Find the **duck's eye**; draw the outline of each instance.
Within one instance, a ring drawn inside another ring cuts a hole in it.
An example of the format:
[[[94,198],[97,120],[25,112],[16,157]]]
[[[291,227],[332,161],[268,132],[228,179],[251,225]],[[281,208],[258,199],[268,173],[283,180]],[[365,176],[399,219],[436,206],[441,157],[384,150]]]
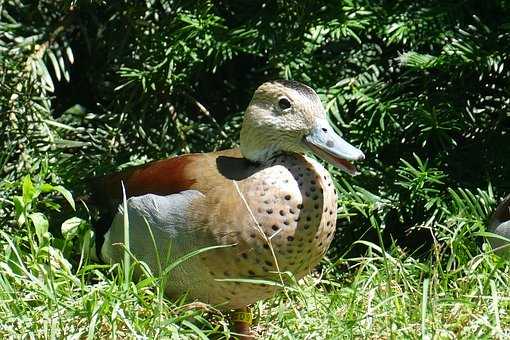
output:
[[[278,103],[279,107],[281,110],[285,110],[291,108],[291,104],[289,100],[286,98],[281,98]]]

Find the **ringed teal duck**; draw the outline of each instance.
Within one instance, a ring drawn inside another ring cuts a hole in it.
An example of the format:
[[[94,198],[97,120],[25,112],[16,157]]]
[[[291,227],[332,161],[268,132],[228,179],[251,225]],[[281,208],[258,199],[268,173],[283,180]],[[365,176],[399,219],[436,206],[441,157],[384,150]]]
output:
[[[357,170],[350,162],[364,159],[363,153],[342,139],[327,121],[324,108],[317,94],[310,87],[294,81],[271,81],[257,88],[246,110],[240,136],[240,148],[203,154],[189,154],[158,161],[95,179],[92,191],[96,202],[118,210],[109,229],[104,236],[100,256],[107,262],[120,262],[123,257],[123,210],[117,207],[122,200],[121,181],[125,186],[130,232],[130,251],[157,273],[173,261],[195,250],[213,246],[227,246],[208,250],[188,259],[168,273],[166,294],[171,297],[186,295],[189,299],[209,303],[224,309],[240,309],[273,295],[277,289],[276,285],[256,284],[236,279],[258,279],[279,281],[278,272],[290,271],[298,279],[309,273],[325,254],[333,238],[337,215],[337,194],[330,175],[322,165],[303,154],[310,153],[353,175]]]

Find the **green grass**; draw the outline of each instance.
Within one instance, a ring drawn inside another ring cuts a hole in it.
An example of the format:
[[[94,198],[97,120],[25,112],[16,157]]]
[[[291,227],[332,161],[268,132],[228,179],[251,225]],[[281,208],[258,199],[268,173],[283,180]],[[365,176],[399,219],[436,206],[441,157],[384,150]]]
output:
[[[306,339],[329,338],[500,338],[510,336],[510,292],[510,269],[503,260],[493,254],[488,243],[484,240],[477,253],[469,257],[462,253],[466,235],[455,228],[484,222],[483,214],[468,221],[459,219],[448,227],[452,232],[447,236],[435,232],[441,228],[431,228],[435,240],[429,257],[413,256],[394,244],[387,248],[367,241],[358,241],[353,244],[364,255],[357,257],[340,256],[331,252],[316,272],[293,285],[290,289],[252,307],[256,318],[254,328],[261,338],[291,338]],[[141,280],[134,282],[130,280],[136,261],[132,258],[128,267],[102,265],[89,261],[90,233],[86,222],[72,224],[61,239],[42,229],[48,226],[34,216],[33,208],[44,190],[51,189],[48,183],[38,184],[25,179],[23,183],[23,195],[18,199],[23,206],[17,217],[26,232],[2,232],[0,242],[0,336],[19,338],[109,338],[161,337],[184,338],[231,338],[227,315],[210,306],[199,303],[188,303],[183,299],[171,301],[164,297],[160,280],[146,271]]]
[[[281,294],[267,301],[260,302],[253,309],[256,316],[255,330],[263,338],[362,338],[399,337],[416,338],[431,336],[443,338],[472,337],[503,337],[510,332],[510,317],[507,312],[510,305],[508,290],[510,276],[509,269],[488,253],[477,256],[450,273],[435,260],[416,261],[396,247],[383,257],[378,246],[371,244],[372,255],[358,258],[341,259],[335,263],[324,263],[322,270],[304,279],[290,293],[290,299]],[[42,338],[81,337],[85,338],[159,336],[202,338],[214,335],[229,336],[226,316],[212,307],[197,303],[186,304],[181,301],[169,301],[163,297],[156,278],[148,278],[125,286],[121,267],[87,264],[74,270],[58,250],[49,246],[37,249],[35,256],[25,250],[15,240],[4,234],[0,274],[1,296],[1,320],[0,333],[2,337],[28,337]]]

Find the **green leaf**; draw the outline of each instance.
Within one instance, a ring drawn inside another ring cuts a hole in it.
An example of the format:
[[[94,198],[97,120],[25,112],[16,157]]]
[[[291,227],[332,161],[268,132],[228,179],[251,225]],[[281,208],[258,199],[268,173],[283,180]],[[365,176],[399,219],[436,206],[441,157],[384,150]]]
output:
[[[46,193],[50,192],[54,190],[54,186],[48,183],[42,183],[39,188],[42,191],[40,192]]]
[[[57,80],[60,81],[61,79],[61,74],[59,65],[57,59],[55,55],[51,50],[47,50],[47,54],[49,57],[51,61]]]
[[[232,282],[243,283],[259,285],[263,285],[272,286],[280,288],[285,288],[289,290],[290,291],[297,291],[296,289],[288,286],[281,282],[271,280],[263,279],[238,278],[226,278],[222,279],[215,279],[215,281],[224,282]]]
[[[39,243],[42,243],[48,231],[49,223],[45,215],[39,212],[35,212],[37,213],[33,213],[28,216],[29,218],[32,222],[34,226],[35,230]]]
[[[66,45],[65,51],[69,62],[72,64],[74,63],[74,57],[71,47],[67,46]]]
[[[47,91],[52,92],[54,91],[54,85],[50,74],[45,64],[42,60],[37,60],[36,62],[36,66],[38,70],[38,73],[41,77],[42,82],[41,84]]]
[[[75,202],[72,196],[71,192],[62,186],[59,185],[54,187],[54,190],[60,193],[61,193],[71,206],[74,209],[72,210],[76,210],[75,207]]]
[[[191,258],[200,254],[211,250],[229,247],[235,246],[235,244],[228,244],[226,245],[221,245],[205,247],[188,253],[177,259],[173,262],[168,265],[163,271],[162,276],[166,275],[177,266]]]
[[[77,217],[73,217],[66,220],[62,223],[61,228],[62,235],[66,238],[71,238],[77,235],[80,225],[85,222],[84,221],[83,219]]]
[[[27,175],[23,178],[22,183],[22,189],[23,201],[25,205],[31,202],[37,195],[35,188],[33,184],[29,175]]]
[[[24,197],[18,196],[14,196],[13,201],[15,208],[16,218],[19,226],[22,226],[25,222],[25,214],[24,216],[25,206],[23,198]]]

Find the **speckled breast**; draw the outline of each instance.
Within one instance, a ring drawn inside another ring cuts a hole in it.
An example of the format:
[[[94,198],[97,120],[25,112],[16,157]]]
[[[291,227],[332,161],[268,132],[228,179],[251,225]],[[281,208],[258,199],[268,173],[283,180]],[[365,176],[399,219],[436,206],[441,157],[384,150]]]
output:
[[[201,274],[195,276],[194,285],[188,288],[189,296],[216,305],[221,308],[239,308],[269,297],[275,293],[277,286],[260,282],[261,279],[276,282],[289,279],[288,275],[279,275],[278,272],[291,272],[297,280],[309,273],[318,263],[326,252],[333,238],[336,222],[336,191],[329,174],[318,162],[304,156],[288,154],[276,157],[250,171],[251,175],[239,180],[225,183],[226,186],[234,185],[238,188],[233,191],[225,190],[235,196],[226,198],[221,204],[212,203],[215,208],[209,211],[206,224],[214,224],[214,244],[232,245],[228,247],[206,252],[198,257],[196,270]],[[256,284],[245,279],[258,280]]]
[[[274,251],[280,271],[289,271],[299,278],[310,272],[325,254],[332,240],[336,223],[336,208],[337,194],[329,174],[317,161],[298,155],[285,155],[273,159],[268,167],[262,169],[245,181],[241,187],[247,203],[265,237],[261,236],[257,228],[243,231],[243,240],[256,251],[261,262],[261,272],[268,272],[277,265],[268,266],[274,260],[272,253],[268,251],[269,242]]]
[[[217,234],[218,242],[226,244],[235,243],[235,247],[219,250],[214,257],[203,256],[203,263],[207,266],[211,280],[208,289],[208,301],[212,302],[229,301],[226,306],[233,308],[247,305],[271,296],[276,290],[275,285],[255,284],[244,282],[236,282],[236,278],[265,279],[278,282],[281,278],[278,272],[291,272],[297,280],[309,273],[325,254],[333,238],[336,222],[336,208],[337,194],[329,174],[318,162],[300,155],[284,155],[273,159],[267,164],[261,166],[250,176],[236,183],[244,199],[240,199],[234,214],[224,214],[236,216],[234,220],[227,221],[221,235]]]

